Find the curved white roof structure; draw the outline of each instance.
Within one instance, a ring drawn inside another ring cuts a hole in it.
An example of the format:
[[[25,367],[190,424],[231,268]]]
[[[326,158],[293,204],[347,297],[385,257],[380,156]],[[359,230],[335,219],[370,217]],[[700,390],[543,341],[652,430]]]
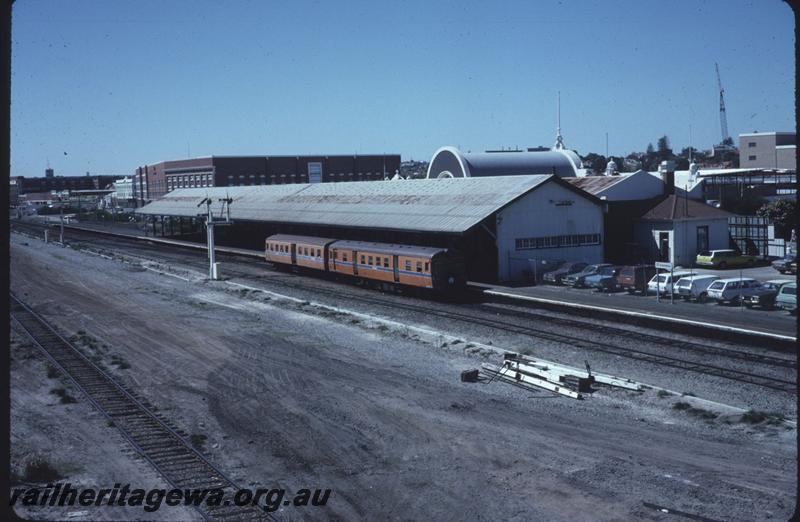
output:
[[[429,166],[427,174],[428,179],[523,175],[552,174],[561,177],[576,177],[582,166],[582,162],[575,152],[565,149],[536,152],[524,152],[520,151],[483,153],[464,153],[452,146],[445,146],[435,152]]]

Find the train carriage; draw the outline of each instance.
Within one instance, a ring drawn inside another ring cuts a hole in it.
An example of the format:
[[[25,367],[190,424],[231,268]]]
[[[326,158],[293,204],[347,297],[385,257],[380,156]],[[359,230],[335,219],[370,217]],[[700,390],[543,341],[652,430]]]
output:
[[[387,289],[398,286],[443,291],[462,290],[466,283],[464,260],[450,250],[443,248],[344,240],[317,237],[277,234],[267,238],[265,244],[265,259],[280,266],[293,266],[317,270],[331,274],[347,276],[379,285]]]
[[[336,239],[280,234],[267,237],[265,244],[265,260],[275,263],[324,271],[327,263],[327,246]]]
[[[463,286],[465,282],[464,277],[463,261],[445,248],[340,240],[329,245],[328,271],[334,273],[338,273],[374,281],[431,289],[453,289]]]

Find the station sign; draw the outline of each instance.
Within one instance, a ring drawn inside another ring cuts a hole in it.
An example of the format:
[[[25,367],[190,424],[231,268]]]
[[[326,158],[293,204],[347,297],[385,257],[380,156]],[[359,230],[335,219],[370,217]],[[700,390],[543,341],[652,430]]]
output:
[[[666,270],[670,270],[670,272],[673,268],[673,264],[669,262],[656,262],[655,264],[655,268],[660,269]]]

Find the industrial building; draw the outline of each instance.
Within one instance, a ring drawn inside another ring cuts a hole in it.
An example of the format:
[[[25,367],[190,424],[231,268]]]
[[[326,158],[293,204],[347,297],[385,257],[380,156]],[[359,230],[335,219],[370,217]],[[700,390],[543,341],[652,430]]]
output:
[[[552,174],[485,178],[386,181],[373,183],[290,184],[278,186],[243,186],[178,189],[138,210],[140,214],[148,217],[154,231],[167,235],[173,221],[165,216],[197,220],[198,205],[207,195],[213,200],[231,197],[230,211],[234,226],[220,228],[220,242],[261,249],[267,236],[276,233],[289,233],[344,239],[391,242],[416,245],[454,248],[465,255],[469,279],[481,281],[512,281],[531,277],[531,262],[560,259],[595,263],[603,260],[603,202]]]
[[[47,168],[45,177],[32,177],[18,176],[10,178],[16,182],[18,194],[24,194],[34,192],[40,193],[43,192],[73,190],[98,190],[103,189],[116,180],[118,176],[108,175],[95,175],[75,176],[54,176],[53,169]]]
[[[133,189],[139,205],[155,200],[176,189],[204,187],[225,187],[298,183],[308,183],[381,180],[393,176],[400,169],[400,154],[382,154],[378,155],[263,156],[215,156],[182,160],[163,161],[159,163],[138,167],[133,176]]]
[[[771,169],[785,169],[796,170],[796,132],[756,132],[751,134],[739,134],[740,168],[752,169],[756,168]]]
[[[557,149],[542,151],[496,151],[480,153],[462,152],[453,146],[446,146],[437,150],[431,159],[426,178],[431,179],[519,175],[552,174],[561,177],[572,177],[581,175],[582,165],[580,158],[575,152],[567,149]]]

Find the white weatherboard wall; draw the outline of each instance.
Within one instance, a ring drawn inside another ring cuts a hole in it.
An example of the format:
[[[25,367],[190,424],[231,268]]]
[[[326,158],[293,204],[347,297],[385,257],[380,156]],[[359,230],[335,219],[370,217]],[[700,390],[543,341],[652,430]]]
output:
[[[537,188],[500,211],[496,216],[496,242],[498,254],[498,280],[503,281],[511,281],[523,279],[531,269],[528,259],[545,260],[565,260],[579,262],[598,263],[603,261],[603,211],[601,205],[551,181]],[[600,244],[592,245],[516,250],[516,239],[575,234],[600,234]],[[567,205],[556,205],[564,202],[572,202]]]
[[[635,237],[637,242],[646,246],[651,260],[659,260],[659,254],[658,236],[660,232],[668,232],[670,236],[670,257],[669,262],[685,267],[692,266],[698,253],[697,248],[697,227],[708,226],[708,234],[709,250],[725,249],[729,248],[729,235],[727,217],[713,219],[701,218],[670,221],[643,221],[635,224]]]

